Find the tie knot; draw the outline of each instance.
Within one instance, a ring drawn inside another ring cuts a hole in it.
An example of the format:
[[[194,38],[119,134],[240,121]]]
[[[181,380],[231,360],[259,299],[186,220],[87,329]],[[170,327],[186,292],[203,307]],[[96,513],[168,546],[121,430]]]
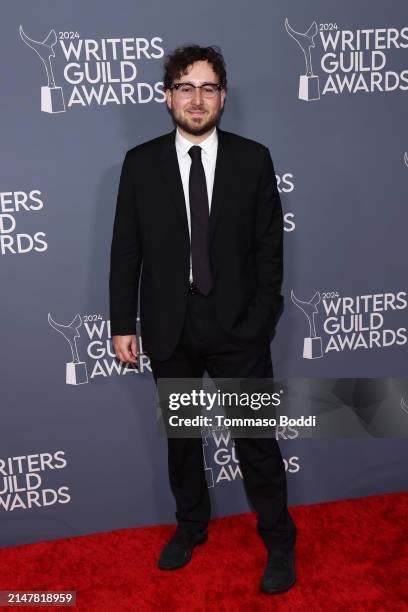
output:
[[[200,160],[201,158],[201,147],[195,145],[190,148],[188,152],[192,160]]]

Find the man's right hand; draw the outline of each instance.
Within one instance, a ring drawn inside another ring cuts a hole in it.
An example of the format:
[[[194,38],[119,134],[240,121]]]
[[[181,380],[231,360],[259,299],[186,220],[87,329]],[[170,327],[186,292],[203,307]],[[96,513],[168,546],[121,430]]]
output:
[[[112,342],[115,352],[117,358],[124,363],[135,364],[137,363],[138,347],[137,339],[136,335],[113,335],[112,338]]]

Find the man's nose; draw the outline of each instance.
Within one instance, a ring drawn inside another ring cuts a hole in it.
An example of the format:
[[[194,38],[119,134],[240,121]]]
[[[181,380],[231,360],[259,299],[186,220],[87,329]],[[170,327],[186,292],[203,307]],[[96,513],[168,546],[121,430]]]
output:
[[[194,91],[193,97],[193,101],[196,103],[201,103],[202,97],[202,93],[201,88],[195,88]]]

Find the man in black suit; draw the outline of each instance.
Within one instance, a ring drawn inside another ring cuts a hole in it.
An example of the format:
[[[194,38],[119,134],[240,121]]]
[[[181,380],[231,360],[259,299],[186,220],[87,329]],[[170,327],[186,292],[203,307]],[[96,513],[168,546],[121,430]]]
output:
[[[270,338],[282,308],[283,228],[282,210],[272,160],[267,146],[217,128],[226,97],[227,83],[224,60],[218,48],[189,45],[177,49],[166,58],[164,82],[166,101],[177,128],[171,132],[130,149],[126,154],[121,172],[111,250],[110,287],[110,313],[112,340],[116,355],[124,363],[135,364],[138,352],[136,322],[140,273],[140,322],[145,352],[149,355],[154,379],[163,378],[201,378],[206,370],[212,378],[271,378],[273,374],[270,350]],[[296,527],[288,511],[285,467],[276,438],[235,438],[235,444],[248,497],[258,514],[257,528],[268,550],[268,562],[261,580],[261,590],[267,593],[280,593],[295,583],[294,549]],[[193,547],[206,541],[210,512],[210,500],[204,472],[201,438],[176,438],[168,437],[168,454],[170,485],[176,501],[177,529],[161,553],[158,565],[160,569],[177,569],[191,560]]]

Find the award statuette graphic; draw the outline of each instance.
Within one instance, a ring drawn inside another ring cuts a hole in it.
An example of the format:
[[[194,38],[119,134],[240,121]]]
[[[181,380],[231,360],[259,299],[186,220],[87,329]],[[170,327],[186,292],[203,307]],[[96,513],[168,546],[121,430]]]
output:
[[[87,383],[88,379],[86,364],[85,362],[81,362],[79,359],[76,343],[76,338],[80,337],[78,330],[81,325],[83,324],[81,316],[77,314],[69,325],[63,325],[56,322],[52,319],[50,314],[48,314],[48,322],[54,329],[63,335],[69,344],[71,349],[73,361],[66,363],[66,384],[77,385]]]
[[[321,337],[317,337],[314,317],[318,312],[317,305],[321,300],[320,292],[316,292],[309,302],[299,300],[294,294],[292,289],[291,294],[291,300],[305,315],[308,320],[310,333],[309,337],[304,338],[303,358],[308,359],[323,358],[322,341]]]
[[[215,483],[214,484],[213,469],[207,466],[205,447],[209,448],[208,447],[208,438],[210,434],[208,432],[208,436],[206,435],[202,437],[202,447],[203,453],[204,467],[204,471],[208,488],[213,488]]]
[[[300,75],[299,86],[299,99],[305,100],[307,101],[320,99],[319,82],[319,77],[313,74],[310,49],[315,47],[314,40],[313,40],[318,31],[316,22],[314,21],[305,33],[296,32],[290,25],[287,18],[285,20],[285,27],[288,33],[298,44],[302,50],[305,58],[306,68],[306,74]]]
[[[30,39],[24,32],[20,24],[19,30],[20,36],[23,41],[36,52],[44,64],[49,85],[41,87],[41,111],[49,113],[56,113],[65,112],[65,105],[62,88],[56,86],[51,63],[51,57],[56,57],[53,48],[57,42],[57,35],[53,28],[42,42]]]

